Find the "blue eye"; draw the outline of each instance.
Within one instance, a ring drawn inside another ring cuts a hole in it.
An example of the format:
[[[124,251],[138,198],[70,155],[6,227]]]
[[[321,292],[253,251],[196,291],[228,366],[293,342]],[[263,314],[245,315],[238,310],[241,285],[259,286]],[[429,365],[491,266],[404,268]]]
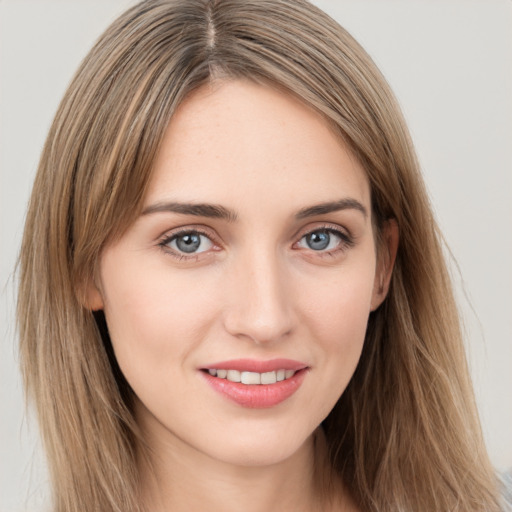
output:
[[[195,231],[190,231],[173,235],[171,237],[164,241],[164,245],[180,253],[191,254],[204,252],[210,249],[213,245],[213,243],[207,236]]]
[[[336,249],[342,244],[344,240],[340,233],[338,233],[332,230],[321,229],[310,232],[302,237],[298,244],[298,247],[310,249],[314,251],[330,251]]]

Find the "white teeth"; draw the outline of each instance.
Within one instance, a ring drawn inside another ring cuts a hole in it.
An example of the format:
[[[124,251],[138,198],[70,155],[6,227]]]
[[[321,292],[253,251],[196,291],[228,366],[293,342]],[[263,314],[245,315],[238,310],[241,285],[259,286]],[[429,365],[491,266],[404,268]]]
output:
[[[216,376],[217,378],[226,379],[233,382],[240,382],[247,385],[272,384],[291,378],[296,373],[295,370],[289,370],[281,369],[274,371],[266,372],[262,373],[245,371],[241,372],[237,370],[215,369],[208,369],[208,373],[212,376]]]
[[[241,382],[241,372],[237,370],[227,370],[227,380],[229,380],[233,382]]]
[[[276,383],[277,379],[275,370],[270,372],[266,372],[261,374],[261,384],[272,384]]]
[[[244,384],[251,384],[249,385],[261,384],[261,374],[259,373],[245,371],[241,373],[241,382]]]

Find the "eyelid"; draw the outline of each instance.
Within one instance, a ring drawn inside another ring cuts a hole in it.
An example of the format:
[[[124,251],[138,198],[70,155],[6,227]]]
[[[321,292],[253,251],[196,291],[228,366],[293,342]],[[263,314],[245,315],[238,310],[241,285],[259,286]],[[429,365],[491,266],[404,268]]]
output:
[[[305,236],[314,232],[323,230],[330,231],[335,233],[339,233],[342,238],[348,240],[354,241],[354,237],[349,229],[341,225],[328,222],[315,222],[313,225],[309,224],[309,225],[299,230],[294,237],[296,240],[301,239]]]
[[[168,239],[181,234],[192,233],[196,233],[201,234],[209,238],[213,241],[217,243],[220,239],[219,235],[211,228],[207,226],[200,224],[183,224],[185,225],[178,226],[168,229],[164,231],[157,237],[156,241],[161,242],[166,239]]]
[[[202,225],[188,224],[168,230],[158,237],[157,244],[164,253],[172,256],[180,260],[196,260],[209,255],[213,252],[219,251],[223,245],[217,233],[209,227]],[[318,257],[327,256],[331,256],[352,247],[355,243],[355,238],[352,234],[349,229],[341,225],[327,222],[316,222],[309,224],[305,227],[297,231],[294,237],[293,247],[306,236],[317,231],[326,231],[331,232],[340,237],[341,241],[338,247],[328,251],[315,251],[312,249],[302,249],[313,253]],[[197,253],[192,253],[188,254],[177,251],[167,246],[175,237],[189,233],[196,233],[206,237],[212,242],[213,246],[207,250]]]
[[[218,241],[219,237],[210,229],[203,226],[195,225],[186,225],[168,230],[158,237],[157,244],[164,253],[172,256],[180,260],[191,260],[200,258],[205,256],[212,251],[218,250],[220,245]],[[178,252],[167,245],[172,241],[172,240],[181,235],[195,233],[204,236],[210,240],[213,246],[207,250],[197,253],[192,253],[188,254],[183,252]]]
[[[326,223],[318,222],[313,226],[309,225],[298,232],[298,234],[295,238],[294,246],[300,242],[305,237],[317,231],[325,231],[333,233],[341,239],[339,246],[331,250],[325,251],[315,251],[312,249],[301,248],[299,249],[313,253],[317,257],[330,256],[334,255],[351,247],[355,244],[355,238],[351,233],[349,229],[339,225],[339,224]]]

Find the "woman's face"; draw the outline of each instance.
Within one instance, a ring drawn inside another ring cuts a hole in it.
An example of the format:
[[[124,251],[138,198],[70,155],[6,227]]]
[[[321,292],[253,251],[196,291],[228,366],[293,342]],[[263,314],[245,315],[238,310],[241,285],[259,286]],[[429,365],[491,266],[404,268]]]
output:
[[[183,103],[171,121],[158,154],[142,214],[120,240],[106,248],[101,256],[99,287],[90,291],[91,307],[104,310],[117,360],[136,397],[137,418],[151,443],[182,447],[229,463],[260,465],[281,461],[297,452],[334,406],[352,376],[361,354],[369,313],[383,301],[382,272],[378,271],[372,228],[369,185],[364,171],[319,115],[288,95],[247,81],[227,81],[199,89]]]

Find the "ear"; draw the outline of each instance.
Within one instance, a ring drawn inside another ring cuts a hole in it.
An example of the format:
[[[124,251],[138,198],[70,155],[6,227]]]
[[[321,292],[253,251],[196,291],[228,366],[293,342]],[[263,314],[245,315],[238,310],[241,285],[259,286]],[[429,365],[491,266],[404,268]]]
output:
[[[91,279],[88,283],[83,285],[80,296],[80,301],[83,307],[89,310],[94,311],[102,310],[104,307],[104,303],[102,294],[100,289],[98,285]]]
[[[371,305],[371,311],[376,310],[382,303],[386,297],[389,289],[393,269],[397,252],[399,240],[399,234],[398,225],[395,219],[391,219],[386,221],[382,230],[380,247],[377,250],[377,263]]]

